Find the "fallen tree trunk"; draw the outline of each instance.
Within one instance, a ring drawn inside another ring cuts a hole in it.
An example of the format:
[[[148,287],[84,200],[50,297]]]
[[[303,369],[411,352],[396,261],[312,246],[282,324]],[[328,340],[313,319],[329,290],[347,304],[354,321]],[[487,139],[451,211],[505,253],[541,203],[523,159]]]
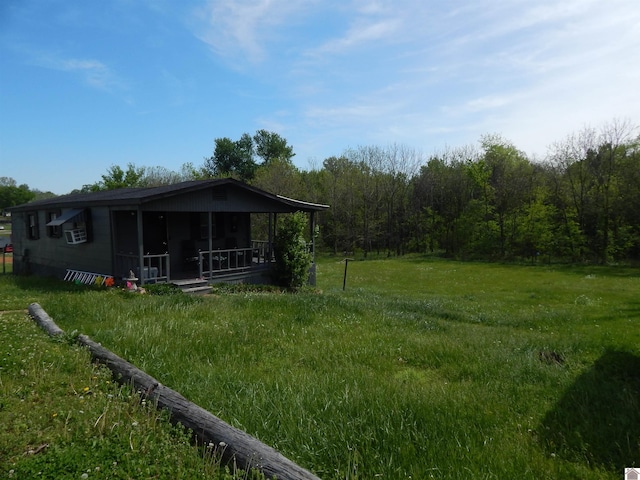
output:
[[[258,469],[268,478],[275,477],[279,480],[320,480],[315,475],[299,466],[275,450],[246,433],[230,425],[171,389],[162,385],[155,379],[92,340],[87,335],[79,335],[77,339],[78,343],[88,348],[93,358],[106,366],[113,372],[115,381],[131,385],[145,397],[155,402],[158,408],[167,409],[170,413],[172,421],[191,429],[198,439],[205,444],[213,443],[226,462],[233,462],[243,470]],[[63,335],[64,331],[60,329],[38,303],[32,303],[27,310],[37,323],[42,328],[51,336]]]

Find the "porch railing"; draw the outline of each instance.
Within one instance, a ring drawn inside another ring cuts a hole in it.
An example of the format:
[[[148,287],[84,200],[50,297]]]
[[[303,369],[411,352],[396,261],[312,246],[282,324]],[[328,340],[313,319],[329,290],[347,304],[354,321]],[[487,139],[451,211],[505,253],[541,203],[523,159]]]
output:
[[[116,256],[116,265],[115,272],[122,277],[127,276],[130,271],[133,271],[137,278],[139,278],[141,284],[147,283],[164,282],[168,281],[170,277],[170,267],[169,254],[148,254],[143,256],[143,269],[140,273],[139,259],[138,255],[117,253]]]
[[[270,253],[269,242],[256,241],[252,241],[252,248],[220,249],[208,251],[200,251],[198,255],[199,274],[201,278],[210,278],[223,274],[244,271],[256,266],[263,264],[270,263],[271,259]]]
[[[258,263],[262,263],[269,262],[273,260],[273,249],[272,245],[269,241],[251,240],[252,246],[254,250],[254,255],[259,259]]]

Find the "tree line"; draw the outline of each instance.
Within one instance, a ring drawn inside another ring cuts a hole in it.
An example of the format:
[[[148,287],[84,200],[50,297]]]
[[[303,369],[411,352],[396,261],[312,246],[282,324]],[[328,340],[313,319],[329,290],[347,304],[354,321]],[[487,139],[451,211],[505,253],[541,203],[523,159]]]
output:
[[[22,184],[18,185],[16,181],[11,177],[2,176],[0,179],[0,216],[4,213],[6,209],[35,200],[45,199],[56,196],[51,192],[43,192],[36,189],[32,189],[26,184]]]
[[[342,157],[324,160],[322,169],[305,175],[314,178],[305,190],[317,193],[317,200],[332,205],[321,219],[322,241],[334,251],[361,249],[366,254],[373,251],[401,255],[407,252],[442,252],[451,257],[463,259],[514,259],[606,262],[640,258],[640,136],[633,137],[634,129],[627,121],[607,124],[599,130],[587,128],[552,145],[544,161],[534,161],[508,141],[497,135],[487,135],[481,138],[479,147],[470,146],[446,150],[425,159],[415,151],[402,147],[362,147],[348,151]]]
[[[259,129],[254,135],[243,134],[240,139],[217,138],[213,152],[199,167],[187,162],[178,173],[161,167],[112,166],[99,182],[81,187],[83,191],[139,186],[154,186],[188,180],[230,176],[271,192],[332,206],[319,217],[319,246],[336,254],[359,251],[365,254],[401,255],[411,252],[439,252],[458,259],[526,259],[532,261],[581,261],[606,262],[640,258],[640,136],[629,121],[613,121],[598,128],[585,128],[551,145],[544,160],[530,159],[511,142],[498,135],[484,135],[477,144],[447,149],[429,156],[403,145],[361,146],[346,150],[342,155],[328,158],[311,170],[300,170],[292,163],[293,149],[279,134]]]

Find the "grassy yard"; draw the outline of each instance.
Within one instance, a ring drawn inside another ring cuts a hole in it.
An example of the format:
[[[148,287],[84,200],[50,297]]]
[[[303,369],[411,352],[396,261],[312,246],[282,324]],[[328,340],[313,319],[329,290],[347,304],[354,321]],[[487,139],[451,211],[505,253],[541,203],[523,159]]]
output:
[[[0,275],[0,310],[22,309],[36,300],[64,330],[83,332],[226,421],[250,433],[323,478],[505,478],[538,479],[542,478],[619,479],[625,466],[640,466],[640,271],[622,267],[537,267],[455,262],[429,258],[412,258],[350,262],[346,290],[342,290],[344,263],[328,257],[319,261],[318,291],[298,294],[221,293],[203,298],[134,295],[116,291],[94,291],[71,285],[58,285],[56,292],[48,282]],[[78,354],[37,334],[20,313],[0,316],[0,380],[7,382],[7,351],[29,365],[35,362],[6,343],[28,335],[58,350],[50,360],[35,363],[59,362],[58,356]],[[5,401],[0,417],[12,414]],[[42,372],[32,381],[33,386],[45,380]],[[89,424],[85,435],[96,435]],[[0,443],[0,456],[8,448]]]
[[[9,223],[7,224],[0,224],[4,229],[0,231],[0,274],[4,274],[11,273],[13,270],[12,265],[13,267],[13,253],[3,253],[4,247],[7,243],[10,243],[11,235],[11,224]]]
[[[0,478],[31,479],[81,479],[208,478],[218,480],[253,478],[242,473],[221,467],[217,447],[193,448],[190,433],[169,424],[167,412],[159,412],[129,388],[115,383],[108,369],[92,365],[88,352],[75,345],[71,335],[55,340],[44,334],[26,314],[25,303],[52,295],[64,295],[72,292],[55,289],[50,293],[48,285],[37,280],[24,282],[0,274]]]

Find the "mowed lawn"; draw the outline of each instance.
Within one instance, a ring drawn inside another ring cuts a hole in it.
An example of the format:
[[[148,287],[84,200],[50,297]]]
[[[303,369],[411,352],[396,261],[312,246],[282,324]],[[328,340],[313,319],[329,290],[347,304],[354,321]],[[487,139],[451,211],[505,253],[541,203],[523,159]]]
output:
[[[640,466],[640,269],[627,267],[524,266],[458,262],[418,256],[396,259],[349,262],[346,287],[343,291],[344,262],[337,258],[320,258],[318,269],[318,291],[289,294],[248,292],[216,294],[202,298],[140,295],[116,291],[94,291],[70,285],[53,293],[40,282],[19,281],[7,291],[28,301],[37,301],[64,330],[84,333],[226,421],[249,432],[322,478],[503,478],[538,479],[542,478],[621,479],[624,467]]]

